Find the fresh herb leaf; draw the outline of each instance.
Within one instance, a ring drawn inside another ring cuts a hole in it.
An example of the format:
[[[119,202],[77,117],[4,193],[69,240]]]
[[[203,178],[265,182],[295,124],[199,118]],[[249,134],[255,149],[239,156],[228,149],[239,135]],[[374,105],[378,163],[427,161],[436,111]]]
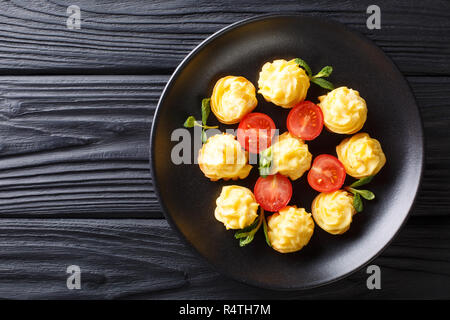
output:
[[[362,186],[371,182],[374,176],[367,176],[369,177],[362,178],[356,181],[349,186],[354,188]]]
[[[270,175],[271,172],[269,168],[264,167],[260,167],[259,169],[259,173],[261,177],[265,178]]]
[[[210,112],[210,98],[205,98],[203,99],[202,100],[201,110],[202,116],[202,122],[197,122],[196,118],[193,116],[189,116],[186,120],[184,124],[184,127],[189,128],[196,127],[194,126],[200,127],[202,128],[201,137],[202,143],[205,144],[208,138],[205,130],[208,129],[215,129],[219,127],[217,126],[210,126],[206,125]]]
[[[372,192],[368,190],[357,190],[357,191],[361,196],[362,197],[367,200],[371,200],[375,199],[375,194]]]
[[[240,233],[236,232],[234,236],[236,238],[234,239],[239,239],[244,238],[248,236],[248,233]]]
[[[334,69],[330,66],[325,66],[321,71],[311,78],[319,78],[326,77],[330,76],[333,70]]]
[[[271,146],[260,153],[259,162],[259,172],[262,177],[265,177],[270,174],[271,170],[272,161],[273,159]]]
[[[330,90],[332,90],[334,89],[334,85],[330,82],[322,78],[311,78],[310,81],[318,85],[323,88]]]
[[[254,219],[256,220],[250,225],[240,230],[235,233],[235,238],[238,239],[247,236],[247,234],[258,226],[259,222],[259,217],[258,219]]]
[[[253,241],[254,237],[254,233],[251,233],[253,234],[249,234],[246,238],[241,238],[239,242],[240,247],[242,247],[248,244]]]
[[[358,194],[363,197],[363,198],[367,200],[371,200],[375,199],[375,194],[372,192],[368,190],[361,190],[350,187],[347,187],[346,189],[354,194]]]
[[[375,199],[375,194],[372,192],[368,190],[362,190],[354,188],[357,187],[365,185],[372,181],[373,177],[374,176],[370,176],[358,180],[353,183],[349,186],[345,187],[344,189],[352,193],[354,196],[353,204],[357,212],[361,212],[363,209],[363,203],[361,197],[367,200],[371,200]]]
[[[204,144],[206,143],[208,138],[205,130],[203,128],[202,131],[201,135],[202,143]]]
[[[266,219],[264,213],[262,213],[263,225],[263,229],[266,242],[270,247],[272,247],[268,234],[268,228]]]
[[[264,218],[263,219],[264,212],[262,208],[261,207],[261,212],[260,214],[251,225],[236,232],[234,236],[237,239],[239,239],[239,244],[241,247],[246,245],[250,243],[254,238],[254,236],[261,226],[261,224]]]
[[[202,124],[206,126],[206,123],[210,113],[210,98],[204,98],[202,101],[201,109],[202,115]]]
[[[196,121],[195,117],[191,116],[189,116],[186,120],[184,124],[184,127],[189,128],[191,128],[195,126]]]
[[[353,204],[353,205],[355,209],[358,213],[363,211],[363,204],[360,195],[358,193],[354,193]]]
[[[296,58],[295,61],[296,65],[297,64],[305,70],[308,77],[311,77],[312,75],[312,73],[311,69],[305,61],[299,58]]]
[[[329,81],[328,81],[322,78],[330,76],[333,70],[332,66],[326,66],[321,69],[316,75],[312,76],[312,72],[311,69],[305,61],[299,58],[296,58],[295,61],[299,66],[305,69],[306,73],[310,79],[310,81],[318,85],[323,88],[330,90],[334,90],[334,85]]]

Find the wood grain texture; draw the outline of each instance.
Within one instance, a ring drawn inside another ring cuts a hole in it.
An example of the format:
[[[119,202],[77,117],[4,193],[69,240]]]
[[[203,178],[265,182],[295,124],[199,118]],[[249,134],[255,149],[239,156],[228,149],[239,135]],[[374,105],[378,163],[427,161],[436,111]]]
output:
[[[27,76],[23,77],[0,77],[0,216],[107,217],[162,217],[151,180],[148,162],[148,150],[149,132],[154,111],[160,94],[167,80],[168,76]],[[450,118],[450,77],[408,77],[409,81],[416,96],[423,117],[426,141],[426,165],[423,183],[413,215],[449,215],[450,193],[450,155],[448,129]]]
[[[0,79],[0,211],[2,216],[13,214],[66,215],[85,216],[85,212],[97,216],[161,216],[160,209],[152,187],[148,161],[149,157],[148,149],[151,121],[156,104],[167,77],[146,76],[112,77],[5,77]]]
[[[365,268],[338,282],[321,288],[295,292],[277,292],[250,287],[231,280],[215,272],[180,242],[164,220],[100,220],[68,219],[62,220],[50,219],[3,219],[0,228],[0,298],[41,299],[61,298],[66,299],[88,298],[105,299],[144,299],[298,299],[337,298],[343,299],[358,298],[450,298],[448,288],[450,284],[450,218],[446,217],[432,219],[415,217],[411,219],[395,241],[382,255],[372,262],[381,268],[381,290],[368,290],[366,286],[367,275]],[[78,265],[81,269],[81,290],[68,290],[66,286],[66,268],[70,265]],[[258,237],[255,241],[264,241]]]
[[[367,30],[366,25],[366,7],[374,1],[294,0],[273,1],[247,0],[196,1],[192,0],[66,1],[60,0],[38,1],[0,0],[0,298],[75,299],[81,298],[214,299],[423,298],[449,298],[450,276],[450,147],[450,2],[444,0],[426,1],[377,1],[382,13],[382,30]],[[423,182],[410,219],[397,238],[375,262],[382,269],[382,290],[371,291],[366,288],[367,275],[363,269],[334,284],[321,288],[299,292],[274,292],[246,286],[216,273],[181,242],[163,219],[112,219],[162,217],[153,188],[148,165],[148,147],[149,131],[157,101],[169,75],[183,58],[200,42],[219,29],[244,18],[274,12],[283,13],[298,12],[339,21],[370,38],[388,54],[407,78],[416,96],[423,119],[426,142],[426,163]],[[70,291],[66,287],[66,267],[75,264],[82,269],[82,289]],[[81,6],[82,30],[66,29],[66,7],[73,4]]]
[[[323,0],[297,1],[272,1],[248,0],[236,2],[231,0],[210,1],[184,0],[169,1],[163,0],[97,1],[81,0],[76,2],[59,0],[45,1],[0,0],[0,74],[104,74],[169,73],[194,47],[209,35],[231,23],[261,14],[298,12],[309,15],[315,15],[339,21],[369,37],[389,55],[405,74],[438,75],[450,75],[450,1],[440,0],[423,2],[403,0],[399,1],[380,0],[375,3],[382,9],[382,30],[370,30],[366,28],[367,8],[373,1],[345,1]],[[67,7],[74,4],[81,7],[81,30],[70,30],[66,27]]]
[[[421,187],[412,214],[428,216],[433,215],[450,215],[450,137],[449,133],[450,119],[450,77],[407,77],[415,96],[419,107],[423,122],[425,142],[425,165]],[[391,107],[395,110],[395,106]]]

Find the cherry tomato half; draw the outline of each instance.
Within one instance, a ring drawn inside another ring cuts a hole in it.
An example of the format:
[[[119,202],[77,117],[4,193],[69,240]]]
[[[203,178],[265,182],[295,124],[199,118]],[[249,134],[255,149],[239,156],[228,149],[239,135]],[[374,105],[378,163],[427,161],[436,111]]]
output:
[[[340,189],[344,183],[346,175],[345,169],[342,163],[335,157],[327,154],[323,154],[316,157],[313,162],[312,166],[308,173],[307,178],[309,185],[314,189],[320,192],[332,192]]]
[[[287,127],[289,132],[294,135],[304,140],[312,140],[319,136],[323,128],[324,123],[322,110],[319,106],[309,101],[303,101],[296,105],[289,113],[287,119]]]
[[[271,118],[267,115],[262,113],[249,113],[242,119],[238,127],[237,134],[237,138],[243,148],[248,151],[252,153],[258,153],[264,150],[270,146],[273,136],[275,133],[275,124]]]
[[[292,185],[289,179],[284,176],[280,174],[276,174],[265,177],[259,177],[256,183],[254,188],[254,192],[256,200],[265,211],[275,212],[285,207],[289,202],[291,198],[292,194]]]

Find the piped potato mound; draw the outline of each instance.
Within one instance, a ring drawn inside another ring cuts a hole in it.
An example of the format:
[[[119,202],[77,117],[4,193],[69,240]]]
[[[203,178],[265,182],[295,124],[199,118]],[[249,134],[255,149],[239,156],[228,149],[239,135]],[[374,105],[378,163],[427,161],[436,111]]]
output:
[[[271,102],[278,106],[285,108],[291,108],[306,98],[307,92],[310,86],[310,82],[309,78],[303,69],[298,66],[294,59],[287,61],[283,59],[279,59],[264,64],[261,71],[260,71],[258,83],[259,89],[258,93],[262,94],[266,101]]]
[[[338,158],[344,166],[347,173],[351,176],[358,179],[370,176],[377,174],[386,163],[386,158],[384,153],[378,140],[372,138],[366,133],[359,133],[351,137],[344,139],[336,148]]]
[[[257,211],[259,206],[251,190],[242,186],[234,185],[223,187],[220,195],[216,201],[215,218],[224,224],[227,229],[242,229],[252,224],[258,216]]]
[[[310,213],[307,213],[304,208],[298,208],[295,206],[287,206],[268,218],[268,235],[272,248],[281,253],[288,253],[301,250],[310,240],[313,234],[314,228],[314,223]]]
[[[227,124],[231,124],[238,123],[244,116],[252,111],[257,105],[256,90],[253,84],[245,78],[240,76],[227,76],[218,80],[215,84],[211,98],[211,110],[220,122]]]
[[[358,91],[344,87],[340,87],[330,91],[327,95],[318,97],[320,102],[319,105],[322,110],[324,118],[324,124],[327,129],[332,132],[342,134],[351,134],[355,133],[361,129],[366,121],[367,117],[367,108],[366,101],[360,96]]]
[[[279,136],[277,141],[272,145],[273,159],[273,173],[279,173],[288,177],[292,180],[295,180],[301,177],[311,166],[312,155],[308,150],[308,145],[301,139],[290,134],[288,131]]]
[[[348,230],[352,221],[352,218],[356,211],[353,205],[353,197],[350,193],[343,190],[339,190],[331,193],[321,193],[313,200],[312,207],[312,214],[315,221],[319,226],[321,228],[331,234],[337,235],[338,234],[342,234]]]
[[[204,175],[212,181],[216,181],[220,179],[228,180],[230,179],[234,180],[247,178],[252,167],[252,166],[248,164],[248,153],[244,151],[239,143],[233,135],[224,133],[211,136],[199,151],[198,160],[199,166]]]

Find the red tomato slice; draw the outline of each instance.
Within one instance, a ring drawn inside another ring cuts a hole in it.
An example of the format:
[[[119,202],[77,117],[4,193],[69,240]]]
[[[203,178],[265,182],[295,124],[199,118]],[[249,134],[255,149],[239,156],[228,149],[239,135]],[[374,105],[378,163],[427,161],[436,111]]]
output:
[[[242,119],[239,125],[237,132],[237,138],[243,148],[248,151],[252,153],[258,153],[264,150],[270,146],[273,136],[275,133],[275,124],[271,118],[267,115],[262,113],[249,113]]]
[[[313,162],[312,166],[308,173],[307,179],[310,186],[314,189],[320,192],[332,192],[340,189],[344,183],[346,175],[345,169],[342,163],[335,157],[327,154],[323,154],[316,157]]]
[[[309,101],[303,101],[294,107],[289,113],[287,119],[287,127],[289,132],[294,135],[304,140],[312,140],[319,136],[323,128],[324,121],[323,118],[323,114],[321,108],[315,104]]]
[[[280,174],[276,174],[265,177],[260,177],[257,181],[254,188],[254,192],[256,200],[265,211],[275,212],[285,207],[289,202],[291,198],[292,194],[292,185],[289,179],[284,176]]]

